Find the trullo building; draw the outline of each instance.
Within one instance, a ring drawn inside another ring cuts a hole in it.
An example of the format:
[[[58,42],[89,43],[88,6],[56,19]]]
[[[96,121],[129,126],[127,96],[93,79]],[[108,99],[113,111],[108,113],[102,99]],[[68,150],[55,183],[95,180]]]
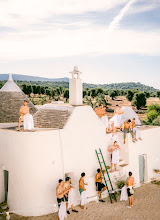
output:
[[[86,172],[86,178],[89,200],[94,200],[97,193],[95,187],[95,177],[96,171],[99,166],[97,158],[95,153],[95,149],[101,148],[105,158],[107,165],[110,165],[110,155],[107,150],[109,146],[113,143],[112,138],[112,134],[106,134],[104,126],[91,107],[83,105],[82,100],[82,82],[78,68],[75,68],[70,79],[70,104],[51,104],[42,106],[34,115],[35,126],[37,127],[35,132],[18,132],[13,129],[8,129],[14,125],[6,123],[11,121],[5,121],[5,117],[8,117],[8,112],[4,113],[4,123],[0,124],[0,181],[0,202],[7,199],[9,208],[19,214],[25,216],[37,216],[52,213],[57,210],[56,193],[56,187],[60,178],[64,178],[66,174],[72,176],[72,181],[75,185],[74,195],[74,204],[78,206],[80,197],[78,189],[78,181],[82,172]],[[114,176],[125,175],[131,170],[135,178],[136,186],[139,186],[140,182],[149,181],[154,177],[153,168],[159,168],[160,149],[158,145],[160,137],[160,128],[151,129],[142,132],[143,141],[139,142],[135,144],[131,142],[131,138],[129,134],[127,140],[127,144],[123,146],[122,133],[118,134],[120,140],[121,150],[120,154],[121,160],[119,168],[120,172],[112,172],[111,177],[114,184]],[[4,105],[0,105],[0,112]],[[22,92],[16,87],[19,93]],[[16,91],[10,91],[11,94]]]

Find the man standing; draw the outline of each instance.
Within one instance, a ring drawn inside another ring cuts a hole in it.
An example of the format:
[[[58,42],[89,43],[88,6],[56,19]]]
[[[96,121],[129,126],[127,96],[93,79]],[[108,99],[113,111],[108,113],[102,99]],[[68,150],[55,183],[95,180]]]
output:
[[[111,165],[111,172],[113,172],[113,164],[115,168],[115,171],[119,171],[117,170],[117,166],[119,163],[119,151],[120,147],[117,143],[116,140],[113,145],[110,147],[108,151],[111,152],[112,156]]]
[[[18,130],[20,130],[20,126],[22,121],[24,121],[24,116],[28,113],[29,115],[29,107],[26,105],[28,104],[26,100],[25,99],[23,106],[21,106],[19,112],[20,116],[18,124]]]
[[[70,203],[70,200],[72,203],[71,199],[72,201],[72,189],[73,187],[71,185],[71,179],[72,178],[68,177],[67,176],[66,181],[64,184],[64,191],[68,192],[64,194],[65,202],[66,200],[66,205],[67,213],[70,214],[68,206],[68,203]],[[73,204],[71,204],[72,212],[77,212],[79,211],[75,210]]]
[[[103,173],[101,169],[97,169],[96,180],[96,191],[98,191],[99,199],[100,202],[105,202],[105,201],[101,199],[101,193],[107,189],[106,186],[102,183],[102,179],[103,181],[105,171],[103,171]]]
[[[88,209],[84,206],[87,204],[87,197],[86,188],[85,190],[84,186],[89,184],[84,183],[85,174],[84,171],[81,175],[81,177],[79,181],[79,190],[81,198],[81,200],[80,205],[82,209]]]
[[[132,137],[132,141],[134,142],[134,135],[133,134],[131,121],[132,120],[128,119],[124,122],[124,143],[125,145],[125,141],[127,133],[131,133]]]
[[[66,207],[65,203],[64,202],[64,194],[68,192],[69,191],[64,191],[64,184],[62,179],[59,179],[59,183],[56,190],[57,198],[58,205],[59,209],[58,214],[58,219],[61,219],[59,220],[66,218],[67,218]]]
[[[128,186],[127,191],[129,199],[129,206],[127,206],[127,208],[131,208],[132,205],[133,207],[133,196],[134,192],[133,188],[134,182],[134,178],[132,176],[132,172],[129,172],[129,176],[128,181],[127,180]]]
[[[117,106],[116,104],[116,107],[114,111],[115,118],[114,123],[114,127],[116,128],[116,132],[118,127],[120,127],[120,130],[122,130],[122,117],[123,111],[118,104]]]

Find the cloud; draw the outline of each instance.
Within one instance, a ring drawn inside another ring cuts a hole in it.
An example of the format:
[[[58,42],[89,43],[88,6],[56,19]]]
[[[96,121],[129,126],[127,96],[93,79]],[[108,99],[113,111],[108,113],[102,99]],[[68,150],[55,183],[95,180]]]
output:
[[[110,24],[109,26],[109,30],[113,30],[118,27],[119,23],[125,15],[129,10],[132,4],[136,2],[136,0],[129,0],[126,5],[122,8],[120,12],[113,20]]]
[[[13,60],[37,59],[44,58],[49,58],[64,57],[84,55],[87,56],[97,56],[105,54],[131,54],[154,55],[160,55],[160,32],[139,32],[131,31],[119,30],[112,32],[106,30],[106,29],[97,27],[93,29],[85,27],[81,27],[80,29],[76,30],[67,30],[59,28],[60,29],[41,31],[31,31],[22,33],[18,35],[14,34],[14,33],[4,37],[1,37],[0,46],[0,61]]]
[[[39,0],[13,0],[9,0],[7,1],[0,1],[0,26],[8,26],[26,28],[30,25],[38,24],[42,23],[44,19],[48,18],[51,16],[55,15],[78,14],[82,14],[86,12],[102,11],[106,11],[113,8],[123,4],[128,1],[126,0],[120,0],[122,1],[116,0],[101,0],[101,2],[98,1],[100,0],[80,0],[82,1],[74,0]]]
[[[0,36],[0,61],[2,62],[20,60],[25,60],[47,58],[65,57],[82,55],[89,56],[97,56],[105,54],[135,54],[156,55],[160,55],[160,31],[150,32],[142,32],[127,30],[115,29],[121,20],[130,10],[135,0],[107,0],[109,1],[103,0],[83,0],[79,1],[75,0],[33,0],[26,1],[22,0],[15,0],[13,1],[9,0],[7,1],[0,1],[0,28],[4,29]],[[53,22],[46,24],[45,20],[50,17],[57,14],[63,19],[63,15],[77,14],[82,14],[86,12],[101,11],[105,11],[117,7],[122,4],[125,5],[118,15],[115,17],[110,25],[110,30],[115,30],[113,31],[106,30],[106,26],[95,26],[90,23],[83,20],[78,22],[74,21],[71,23],[64,23]]]

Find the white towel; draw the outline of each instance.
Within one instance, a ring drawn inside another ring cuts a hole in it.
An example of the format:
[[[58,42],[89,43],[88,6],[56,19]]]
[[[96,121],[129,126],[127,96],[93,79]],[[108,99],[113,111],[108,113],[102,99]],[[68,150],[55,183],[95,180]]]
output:
[[[122,188],[121,192],[120,201],[124,201],[122,200],[127,201],[128,199],[127,188],[125,184]]]
[[[68,194],[68,208],[71,208],[71,205],[73,205],[73,189],[72,187]]]
[[[106,129],[107,128],[109,127],[108,118],[107,116],[102,116],[102,119],[101,119]]]
[[[24,130],[33,130],[34,129],[33,116],[32,115],[27,113],[24,117]]]
[[[122,126],[122,115],[116,114],[110,119],[110,123],[114,123],[114,127],[118,127],[116,128],[120,127],[121,124]]]
[[[137,140],[139,138],[141,138],[141,131],[136,127],[134,127],[133,130],[133,134],[134,134],[136,130],[136,136]]]
[[[59,208],[58,215],[60,220],[64,220],[64,218],[67,218],[66,205],[66,203],[64,202],[62,202]]]
[[[85,191],[84,190],[81,194],[81,206],[85,206],[83,205],[87,204],[87,192]]]
[[[119,162],[119,149],[117,149],[113,151],[112,154],[112,162],[113,164],[117,164],[118,166]]]

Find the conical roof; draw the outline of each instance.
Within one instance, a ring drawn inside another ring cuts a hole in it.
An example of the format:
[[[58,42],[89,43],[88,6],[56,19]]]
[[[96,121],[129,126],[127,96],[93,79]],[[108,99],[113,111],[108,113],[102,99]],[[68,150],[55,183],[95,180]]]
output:
[[[74,108],[73,106],[67,105],[46,104],[45,104],[35,113],[33,117],[34,119],[34,126],[37,128],[49,128],[60,129],[64,128],[65,124],[67,123],[68,119],[72,112]]]
[[[22,91],[16,84],[13,80],[12,77],[12,75],[10,73],[8,81],[6,83],[0,90],[0,123],[5,123],[18,122],[20,116],[19,114],[19,110],[23,103],[25,99],[28,103],[28,107],[30,108],[30,113],[33,114],[37,111],[36,107],[33,104]]]

